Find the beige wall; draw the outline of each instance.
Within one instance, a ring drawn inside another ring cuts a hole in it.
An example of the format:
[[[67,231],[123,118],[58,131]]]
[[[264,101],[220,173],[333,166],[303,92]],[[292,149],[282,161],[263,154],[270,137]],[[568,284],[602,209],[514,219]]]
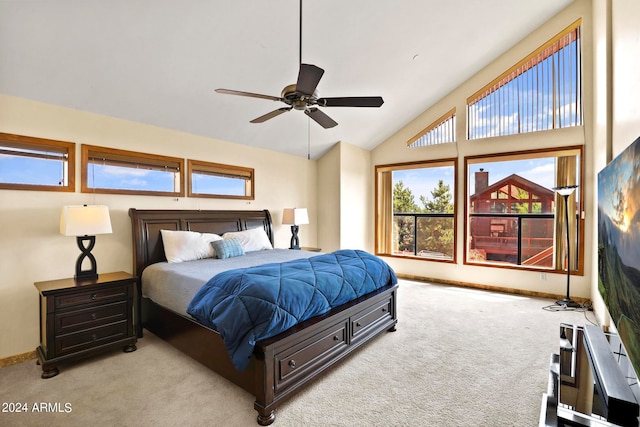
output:
[[[318,171],[318,209],[319,213],[318,238],[319,245],[324,253],[340,249],[359,249],[368,250],[373,244],[372,229],[373,225],[368,215],[373,209],[373,204],[370,196],[372,185],[372,173],[370,167],[370,152],[345,142],[339,142],[319,160]]]
[[[543,276],[538,272],[464,265],[465,252],[463,244],[464,222],[464,156],[585,144],[586,181],[592,184],[594,174],[593,165],[594,145],[592,135],[593,122],[592,103],[592,44],[591,0],[577,0],[572,4],[438,102],[371,152],[372,166],[384,164],[446,158],[458,158],[458,186],[456,194],[457,210],[457,260],[456,264],[388,257],[384,258],[400,273],[413,276],[526,290],[562,295],[566,288],[566,274],[547,274]],[[582,18],[584,110],[584,128],[563,129],[544,133],[544,137],[535,133],[493,138],[481,141],[466,141],[466,98],[574,22],[577,18]],[[457,112],[457,143],[411,149],[406,148],[406,141],[454,107]],[[591,292],[592,270],[586,269],[584,276],[571,276],[571,296],[590,298]],[[594,244],[595,211],[590,206],[585,219],[585,248],[592,248]],[[594,185],[586,185],[582,192],[588,205],[596,195]],[[594,261],[593,253],[588,249],[585,254],[585,266],[591,266]],[[372,222],[374,213],[372,209],[369,214]]]
[[[11,97],[0,95],[0,132],[76,142],[79,157],[80,143],[251,167],[255,169],[255,200],[249,201],[142,196],[0,190],[0,270],[4,279],[0,282],[0,358],[34,350],[39,343],[38,296],[32,282],[73,276],[75,263],[79,252],[74,238],[60,235],[58,229],[60,211],[64,205],[90,203],[109,205],[114,234],[97,236],[94,254],[97,260],[98,272],[132,271],[131,228],[127,212],[130,207],[159,209],[269,209],[273,217],[276,247],[289,248],[290,228],[281,224],[282,208],[287,207],[308,207],[311,223],[300,227],[301,243],[309,247],[317,245],[316,177],[317,162],[303,158],[211,139]],[[79,167],[77,167],[76,188],[80,187]]]
[[[340,183],[340,145],[336,144],[333,148],[326,153],[318,162],[318,187],[317,191],[318,201],[318,229],[323,231],[318,233],[318,246],[325,252],[329,252],[340,249],[340,196],[341,192]]]
[[[373,245],[372,232],[373,224],[369,222],[369,214],[373,209],[373,205],[370,201],[370,195],[373,184],[372,180],[373,174],[370,165],[370,152],[341,141],[340,145],[341,151],[341,189],[340,198],[341,204],[340,215],[341,221],[340,234],[341,248],[348,249],[367,249]]]

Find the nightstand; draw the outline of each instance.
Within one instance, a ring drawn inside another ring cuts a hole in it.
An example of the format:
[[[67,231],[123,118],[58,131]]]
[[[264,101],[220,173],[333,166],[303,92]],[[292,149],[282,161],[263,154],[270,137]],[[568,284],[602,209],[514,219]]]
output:
[[[50,378],[58,374],[58,363],[79,359],[117,348],[122,348],[124,352],[136,351],[137,334],[135,328],[139,328],[139,321],[133,317],[139,313],[134,307],[134,299],[138,299],[138,278],[124,272],[99,274],[98,279],[77,281],[73,278],[39,282],[33,284],[39,290],[40,302],[40,330],[41,344],[36,350],[38,362],[42,367],[42,378]]]

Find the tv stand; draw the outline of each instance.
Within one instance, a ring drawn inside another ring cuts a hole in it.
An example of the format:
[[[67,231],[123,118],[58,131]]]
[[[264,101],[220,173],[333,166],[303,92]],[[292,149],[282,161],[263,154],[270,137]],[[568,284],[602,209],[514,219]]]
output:
[[[560,353],[551,355],[548,390],[543,395],[539,426],[599,426],[603,427],[626,426],[637,427],[640,423],[639,415],[640,387],[617,334],[605,333],[597,326],[580,326],[560,324]]]

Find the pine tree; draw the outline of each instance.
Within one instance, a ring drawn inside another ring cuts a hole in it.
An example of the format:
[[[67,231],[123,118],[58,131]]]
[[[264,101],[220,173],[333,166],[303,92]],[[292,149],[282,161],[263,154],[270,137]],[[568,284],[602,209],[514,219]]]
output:
[[[405,251],[413,253],[415,244],[414,239],[414,225],[412,217],[395,216],[394,221],[394,239],[398,244],[398,250],[405,252]],[[403,181],[399,181],[394,185],[393,192],[393,210],[394,214],[403,213],[415,213],[420,211],[414,199],[411,189],[404,187]]]
[[[449,218],[435,217],[422,218],[418,223],[418,252],[422,249],[439,253],[449,256],[453,256],[453,221]],[[437,187],[431,191],[432,200],[428,200],[425,196],[420,196],[420,200],[424,207],[423,211],[426,213],[454,213],[454,207],[449,185],[445,185],[443,180],[439,180]]]

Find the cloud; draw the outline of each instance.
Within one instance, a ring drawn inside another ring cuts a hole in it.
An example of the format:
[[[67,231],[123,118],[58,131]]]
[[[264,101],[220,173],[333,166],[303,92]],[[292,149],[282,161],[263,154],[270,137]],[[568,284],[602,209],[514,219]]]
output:
[[[102,169],[103,173],[107,175],[118,176],[146,176],[151,172],[150,170],[142,169],[127,168],[114,166],[104,166]]]

